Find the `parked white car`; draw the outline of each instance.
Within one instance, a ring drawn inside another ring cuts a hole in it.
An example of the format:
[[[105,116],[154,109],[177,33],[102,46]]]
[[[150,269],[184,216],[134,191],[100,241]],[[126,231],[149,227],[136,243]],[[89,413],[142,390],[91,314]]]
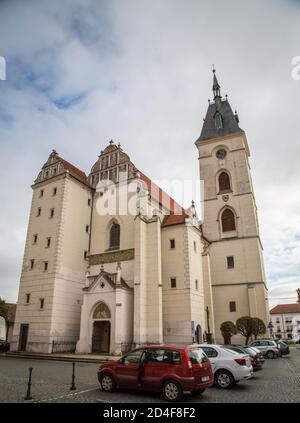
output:
[[[241,380],[245,380],[251,378],[253,375],[253,367],[252,367],[249,355],[238,353],[214,344],[201,344],[199,346],[207,355],[211,363],[214,375],[215,383],[218,387],[225,389],[231,388],[233,385]]]

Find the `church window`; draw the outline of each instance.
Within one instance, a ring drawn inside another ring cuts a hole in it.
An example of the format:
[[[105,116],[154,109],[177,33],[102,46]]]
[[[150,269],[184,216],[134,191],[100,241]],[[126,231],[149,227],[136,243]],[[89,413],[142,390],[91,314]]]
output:
[[[36,233],[33,237],[33,243],[36,244],[37,242],[38,236]]]
[[[46,240],[46,248],[49,248],[51,244],[51,237],[48,237]]]
[[[57,187],[54,187],[53,190],[53,195],[54,197],[57,193]]]
[[[48,269],[48,263],[46,260],[44,263],[44,271],[46,272]]]
[[[231,190],[230,178],[228,174],[229,173],[223,172],[219,175],[219,188],[220,192],[228,191]]]
[[[37,210],[37,217],[41,216],[41,208],[40,206]]]
[[[49,174],[49,172],[47,170],[45,173],[45,178],[48,178]]]
[[[222,230],[223,232],[234,231],[236,230],[235,218],[233,212],[229,209],[225,209],[222,214],[221,221],[222,219]]]
[[[44,298],[40,298],[40,309],[43,309],[44,307]]]
[[[220,113],[218,111],[215,115],[215,125],[216,129],[222,129],[223,125],[222,117]]]
[[[216,154],[216,157],[221,160],[222,160],[226,157],[227,153],[225,149],[219,149]]]
[[[31,271],[34,267],[34,259],[31,259],[30,262],[30,269]]]
[[[54,216],[54,208],[50,209],[50,218],[53,218]]]
[[[40,197],[43,197],[44,191],[42,188],[40,191]]]
[[[53,167],[53,174],[56,175],[57,171],[57,170],[56,166],[54,169]]]
[[[236,302],[234,301],[230,301],[229,304],[229,308],[230,312],[236,312]]]
[[[93,319],[106,319],[111,317],[110,311],[107,305],[103,303],[100,303],[96,308],[93,314]]]
[[[28,292],[26,295],[26,304],[29,304],[30,302],[30,295]]]
[[[171,278],[171,288],[176,288],[176,278]]]
[[[88,255],[88,253],[85,249],[84,254],[84,260],[86,260]]]
[[[109,248],[114,248],[116,249],[120,247],[120,225],[116,223],[113,223],[110,229],[110,237]]]
[[[89,197],[88,202],[88,206],[91,206],[91,199]]]
[[[195,289],[198,290],[199,288],[198,284],[198,280],[195,280]]]
[[[230,269],[234,268],[234,258],[233,256],[229,256],[228,258],[227,256],[227,268]]]
[[[196,254],[197,250],[197,244],[195,240],[193,244],[194,246],[194,251]]]
[[[175,249],[175,239],[170,239],[170,249]]]
[[[89,225],[86,225],[85,230],[86,233],[89,233]]]

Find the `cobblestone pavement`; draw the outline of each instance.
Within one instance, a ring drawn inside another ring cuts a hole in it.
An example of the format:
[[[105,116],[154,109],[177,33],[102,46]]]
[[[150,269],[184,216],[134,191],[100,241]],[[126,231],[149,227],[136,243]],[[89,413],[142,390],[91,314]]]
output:
[[[10,358],[0,357],[0,402],[23,402],[26,394],[28,377],[28,367],[33,366],[32,383],[32,402],[77,402],[94,403],[98,402],[109,403],[125,402],[143,403],[164,402],[159,394],[130,391],[120,391],[110,394],[106,394],[100,390],[96,373],[99,366],[93,363],[76,363],[76,391],[70,391],[72,370],[72,363],[32,359]],[[300,350],[293,349],[289,356],[274,360],[266,360],[263,370],[255,373],[252,379],[241,382],[231,390],[222,390],[215,388],[208,389],[201,395],[194,396],[186,394],[182,402],[189,403],[197,402],[201,403],[266,402],[300,402]]]

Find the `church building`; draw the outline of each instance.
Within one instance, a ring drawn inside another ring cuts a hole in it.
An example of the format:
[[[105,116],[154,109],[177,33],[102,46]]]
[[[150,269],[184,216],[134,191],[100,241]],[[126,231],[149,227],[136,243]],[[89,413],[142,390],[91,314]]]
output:
[[[269,319],[267,291],[256,205],[250,171],[249,159],[250,153],[245,132],[240,128],[237,113],[233,113],[227,98],[222,98],[219,84],[214,71],[213,78],[213,100],[209,104],[200,136],[195,143],[200,166],[200,177],[203,182],[204,219],[199,222],[193,201],[189,209],[184,209],[138,169],[126,152],[112,141],[101,152],[88,176],[53,150],[32,185],[33,193],[11,349],[15,351],[96,353],[119,354],[144,344],[189,344],[195,342],[223,342],[219,327],[223,321],[236,321],[240,316],[260,317],[267,326]],[[237,334],[232,341],[240,343],[241,337]]]

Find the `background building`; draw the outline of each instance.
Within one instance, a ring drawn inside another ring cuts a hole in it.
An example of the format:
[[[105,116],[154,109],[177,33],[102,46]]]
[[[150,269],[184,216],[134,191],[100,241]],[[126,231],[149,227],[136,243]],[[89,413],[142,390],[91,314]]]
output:
[[[297,290],[298,299],[297,303],[289,304],[280,304],[270,310],[271,319],[273,326],[273,331],[274,335],[278,338],[285,339],[289,339],[297,342],[300,338],[300,289]]]

